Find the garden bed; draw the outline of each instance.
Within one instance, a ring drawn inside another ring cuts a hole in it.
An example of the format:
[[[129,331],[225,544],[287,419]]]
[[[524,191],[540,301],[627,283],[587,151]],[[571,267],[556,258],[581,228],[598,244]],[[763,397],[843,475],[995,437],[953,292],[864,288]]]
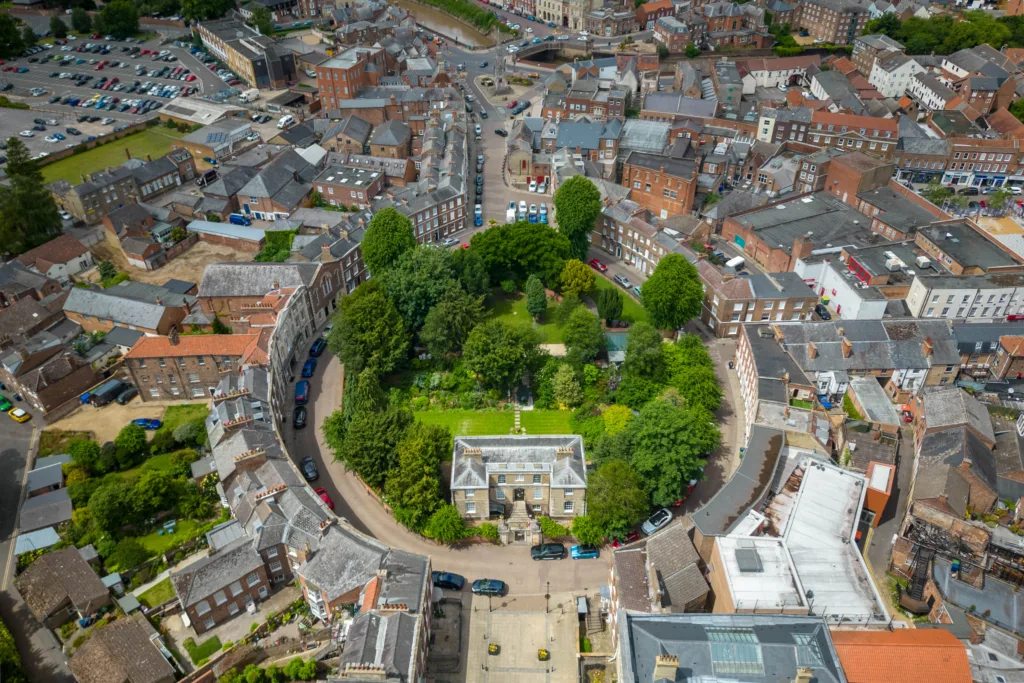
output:
[[[41,432],[37,456],[39,458],[57,454],[66,453],[68,445],[73,441],[80,439],[93,439],[93,433],[86,431],[75,431],[55,429],[50,429]]]

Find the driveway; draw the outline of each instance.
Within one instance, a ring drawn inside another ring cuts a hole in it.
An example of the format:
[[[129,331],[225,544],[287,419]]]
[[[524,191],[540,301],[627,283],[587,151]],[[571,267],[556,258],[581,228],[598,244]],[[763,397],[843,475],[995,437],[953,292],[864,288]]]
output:
[[[341,408],[342,388],[342,366],[336,357],[324,355],[311,382],[314,399],[308,405],[308,427],[298,431],[286,426],[283,436],[289,451],[296,461],[311,454],[321,474],[314,487],[325,487],[335,503],[335,512],[361,531],[393,547],[431,556],[433,569],[460,573],[470,581],[480,578],[498,578],[510,585],[510,596],[543,595],[548,591],[594,591],[608,582],[609,570],[607,553],[598,560],[534,562],[530,559],[528,547],[469,544],[454,548],[439,545],[408,530],[395,521],[354,475],[333,460],[333,456],[323,441],[320,425],[330,413]]]

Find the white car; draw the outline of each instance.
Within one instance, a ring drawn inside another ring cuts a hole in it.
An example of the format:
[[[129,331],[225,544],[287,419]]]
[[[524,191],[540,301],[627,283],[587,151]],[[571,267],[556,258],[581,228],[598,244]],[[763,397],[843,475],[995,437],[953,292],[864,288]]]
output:
[[[246,138],[247,141],[255,141],[260,139],[260,135],[258,132],[254,132],[249,135]]]
[[[513,45],[508,47],[507,50],[508,53],[515,53],[519,51],[518,47]]]
[[[1013,186],[1009,187],[1010,192],[1014,195],[1021,195],[1022,191],[1021,187],[1017,186]]]
[[[531,179],[529,183],[529,192],[533,193],[537,192],[537,181],[533,179]]]
[[[518,30],[521,28],[520,24],[516,23],[509,25],[509,27],[513,30]]]
[[[107,117],[109,118],[104,118],[101,122],[102,125],[109,125],[115,123],[115,119]]]
[[[22,137],[31,138],[29,137],[34,137],[34,132],[31,130],[23,130],[18,134]]]
[[[589,40],[589,36],[579,35],[576,40],[579,41],[585,42]]]
[[[61,47],[61,51],[64,52],[68,52],[72,51],[73,47],[66,45],[65,45]]]
[[[45,152],[41,152],[32,159],[38,160],[43,158],[49,156],[49,153]]]
[[[525,29],[525,33],[528,34],[532,34],[533,32],[533,31],[532,27],[528,27]]]
[[[558,35],[557,40],[562,41],[568,40],[569,36],[565,34],[562,34]]]
[[[60,209],[59,214],[59,215],[62,220],[68,221],[72,220],[72,216],[67,211],[61,210]]]
[[[44,138],[45,141],[49,143],[56,143],[60,141],[55,137],[52,136],[48,136]]]

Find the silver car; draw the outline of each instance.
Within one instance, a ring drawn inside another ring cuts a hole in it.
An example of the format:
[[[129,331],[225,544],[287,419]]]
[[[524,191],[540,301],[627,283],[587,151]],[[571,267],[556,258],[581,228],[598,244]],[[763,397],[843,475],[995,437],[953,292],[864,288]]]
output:
[[[672,519],[672,514],[670,510],[663,508],[652,515],[641,525],[641,529],[644,534],[649,536],[668,525]]]

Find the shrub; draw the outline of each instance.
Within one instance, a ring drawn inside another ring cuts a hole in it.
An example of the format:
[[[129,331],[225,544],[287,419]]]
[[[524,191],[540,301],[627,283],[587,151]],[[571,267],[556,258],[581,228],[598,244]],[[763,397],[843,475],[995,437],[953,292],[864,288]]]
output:
[[[495,524],[487,523],[482,523],[478,528],[478,533],[480,537],[488,541],[497,542],[499,539],[499,533],[498,528]]]
[[[505,293],[510,294],[514,293],[517,289],[516,284],[513,280],[503,280],[500,284],[501,288]]]
[[[547,538],[558,538],[568,536],[569,532],[568,528],[556,522],[545,516],[539,516],[538,521],[541,531]]]
[[[173,434],[167,430],[162,429],[157,431],[149,445],[151,454],[156,455],[166,453],[176,448],[178,444]]]

